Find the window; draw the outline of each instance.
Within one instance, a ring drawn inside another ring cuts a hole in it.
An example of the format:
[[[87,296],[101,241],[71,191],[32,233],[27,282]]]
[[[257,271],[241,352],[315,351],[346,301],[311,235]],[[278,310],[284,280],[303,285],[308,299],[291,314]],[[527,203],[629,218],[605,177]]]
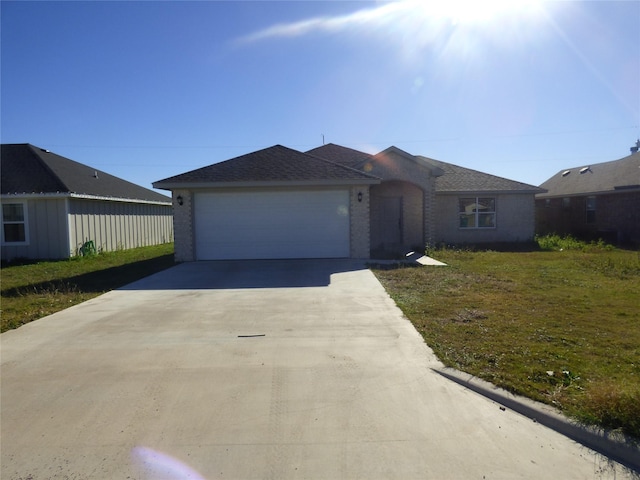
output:
[[[496,228],[496,217],[495,198],[490,198],[475,197],[471,198],[459,198],[459,224],[460,228]]]
[[[586,200],[586,224],[596,224],[596,196],[589,196]]]
[[[26,217],[26,207],[25,203],[8,203],[6,204],[2,204],[2,219],[3,223],[2,238],[3,243],[8,244],[26,244],[28,240],[28,233]]]

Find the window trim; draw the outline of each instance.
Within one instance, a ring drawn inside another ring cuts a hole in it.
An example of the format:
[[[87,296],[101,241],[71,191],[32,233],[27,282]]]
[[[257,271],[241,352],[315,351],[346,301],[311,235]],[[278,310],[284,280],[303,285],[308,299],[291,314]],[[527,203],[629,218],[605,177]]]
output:
[[[497,220],[497,197],[493,196],[460,196],[458,199],[458,229],[463,230],[493,230],[497,228],[498,221]],[[493,211],[481,212],[476,209],[474,226],[461,226],[461,216],[467,214],[460,211],[460,202],[465,199],[473,200],[474,203],[479,204],[481,199],[490,199],[493,203]],[[493,216],[493,226],[481,226],[479,221],[480,215],[486,215],[491,213]]]
[[[2,206],[0,212],[2,224],[2,228],[0,229],[1,243],[4,246],[25,246],[30,245],[28,214],[28,202],[25,200],[11,200],[9,201],[3,201],[1,205]],[[4,226],[7,224],[24,224],[24,241],[11,242],[5,240],[5,230]],[[18,204],[22,205],[23,213],[23,220],[19,222],[15,221],[5,221],[4,216],[4,205],[12,205],[14,204]]]

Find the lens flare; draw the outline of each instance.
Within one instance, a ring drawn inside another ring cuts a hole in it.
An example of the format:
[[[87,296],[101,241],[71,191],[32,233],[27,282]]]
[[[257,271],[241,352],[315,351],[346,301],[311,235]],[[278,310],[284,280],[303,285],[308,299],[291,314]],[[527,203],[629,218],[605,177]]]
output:
[[[147,447],[139,446],[133,449],[131,453],[134,463],[138,465],[144,477],[149,480],[205,480],[205,478],[193,469],[184,463],[166,454]]]

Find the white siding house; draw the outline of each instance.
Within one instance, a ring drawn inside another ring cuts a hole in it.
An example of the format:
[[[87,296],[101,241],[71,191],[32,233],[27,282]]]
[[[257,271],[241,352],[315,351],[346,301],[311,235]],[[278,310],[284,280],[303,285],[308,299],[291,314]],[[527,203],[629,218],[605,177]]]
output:
[[[173,242],[172,206],[169,198],[150,190],[28,144],[2,145],[1,156],[1,201],[2,207],[1,254],[3,261],[19,258],[42,259],[62,259],[77,255],[84,245],[91,243],[97,251],[111,251]]]

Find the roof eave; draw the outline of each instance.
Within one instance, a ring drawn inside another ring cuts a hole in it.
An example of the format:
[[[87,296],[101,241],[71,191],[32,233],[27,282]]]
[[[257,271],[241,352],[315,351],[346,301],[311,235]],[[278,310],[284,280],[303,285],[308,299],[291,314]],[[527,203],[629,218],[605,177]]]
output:
[[[636,192],[640,191],[640,186],[636,187],[623,187],[625,186],[612,189],[603,190],[595,191],[575,192],[569,193],[558,192],[556,193],[547,191],[535,196],[538,198],[554,198],[577,197],[591,196],[602,195],[612,195]]]
[[[9,199],[29,200],[30,199],[60,199],[69,198],[95,200],[131,203],[162,205],[172,206],[171,199],[167,198],[167,201],[161,201],[138,199],[101,196],[86,194],[81,194],[66,192],[36,193],[28,193],[5,193],[0,195],[0,198],[4,200]]]
[[[361,179],[321,180],[299,180],[289,181],[285,180],[277,181],[249,181],[227,182],[156,182],[152,184],[154,188],[166,190],[187,189],[202,189],[209,188],[213,189],[232,188],[251,188],[266,187],[270,188],[281,187],[304,187],[321,186],[325,187],[336,186],[345,186],[372,185],[379,184],[382,180],[375,178],[365,178]]]
[[[508,194],[512,195],[517,194],[525,194],[529,195],[534,194],[539,194],[544,192],[544,190],[536,188],[537,189],[515,190],[504,190],[506,189],[498,190],[436,190],[436,195],[467,195],[472,194],[483,195],[487,194],[494,195],[501,195]]]

